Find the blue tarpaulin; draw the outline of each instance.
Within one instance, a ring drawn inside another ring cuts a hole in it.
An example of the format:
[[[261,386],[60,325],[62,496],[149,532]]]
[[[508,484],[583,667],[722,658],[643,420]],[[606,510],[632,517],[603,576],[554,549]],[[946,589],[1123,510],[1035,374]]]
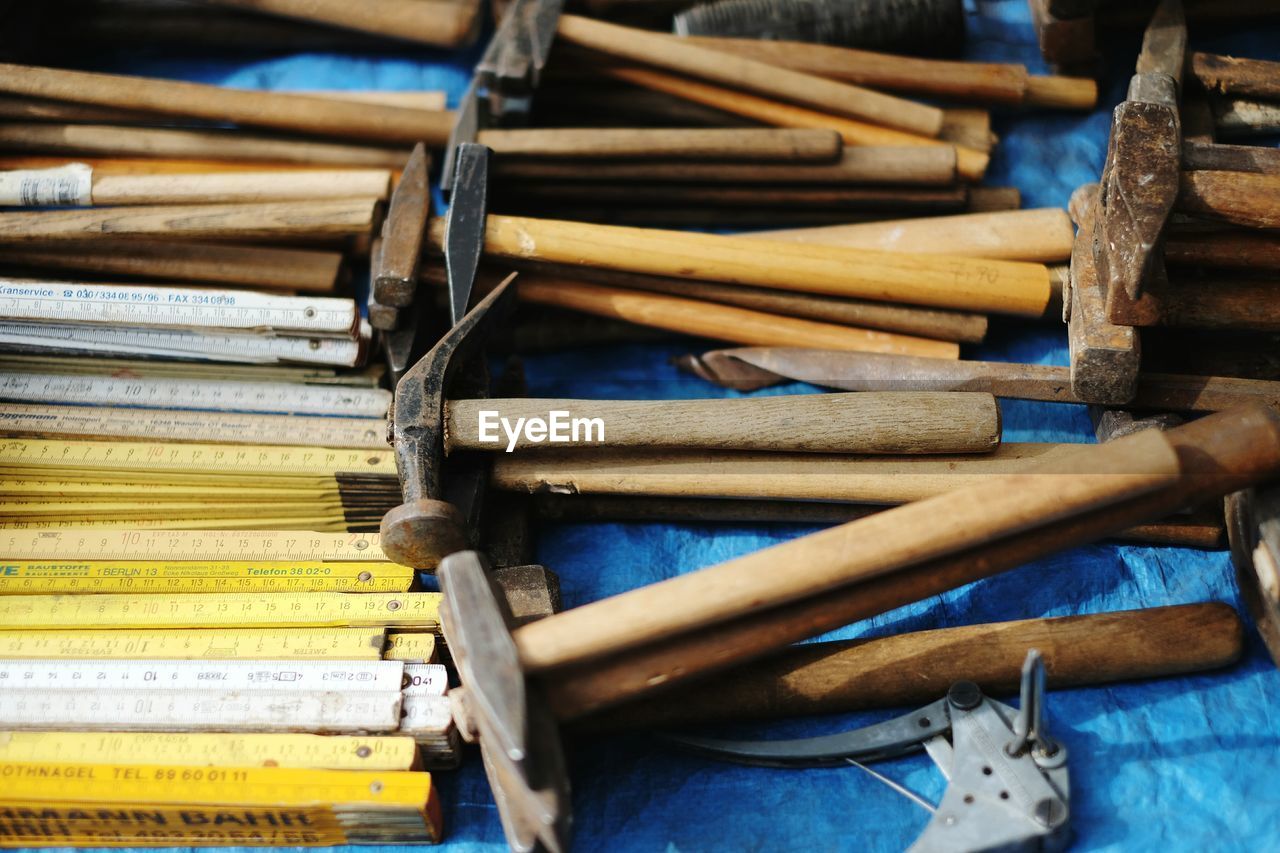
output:
[[[1244,660],[1228,670],[1200,676],[1054,692],[1049,700],[1051,732],[1070,748],[1075,841],[1078,850],[1280,849],[1280,789],[1275,780],[1280,758],[1280,676],[1250,624]],[[667,751],[641,735],[569,745],[576,819],[574,847],[579,850],[902,850],[925,826],[927,813],[858,769],[770,770],[717,764]],[[846,628],[836,636],[855,637],[994,621],[1217,600],[1241,607],[1227,553],[1103,543],[1065,553]],[[539,559],[560,574],[567,608],[790,539],[806,529],[723,525],[582,524],[553,526],[541,531]],[[1019,187],[1026,207],[1065,206],[1073,188],[1097,178],[1103,163],[1110,109],[1121,98],[1137,53],[1136,32],[1109,41],[1101,107],[1091,113],[1001,113],[995,126],[1000,138],[987,183]],[[98,67],[260,88],[446,89],[455,103],[465,86],[468,65],[450,58],[308,55],[266,59],[175,60],[135,55],[97,63]],[[526,362],[530,394],[549,397],[662,398],[733,395],[681,374],[668,364],[670,356],[711,348],[706,342],[687,341],[530,357]],[[504,847],[497,816],[477,755],[458,772],[439,774],[447,822],[447,847],[459,853]],[[1043,72],[1025,0],[970,0],[968,57],[1017,61]],[[988,344],[967,348],[966,357],[1066,364],[1065,328],[996,320]],[[1007,402],[1003,405],[1006,441],[1092,441],[1092,431],[1083,407]],[[1192,47],[1280,59],[1280,28],[1255,26],[1246,31],[1192,31]],[[894,714],[887,710],[758,727],[751,733],[790,736],[858,727]],[[922,756],[879,767],[935,802],[942,792],[942,778]],[[802,393],[815,389],[793,385],[758,393]]]

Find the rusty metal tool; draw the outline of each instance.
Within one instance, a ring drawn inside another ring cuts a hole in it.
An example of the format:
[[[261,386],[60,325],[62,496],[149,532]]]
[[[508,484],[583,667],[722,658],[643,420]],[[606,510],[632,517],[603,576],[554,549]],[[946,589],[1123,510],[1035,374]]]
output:
[[[1228,534],[1239,587],[1272,659],[1280,666],[1280,485],[1273,484],[1233,493],[1226,500]]]
[[[401,563],[429,570],[444,556],[474,542],[489,465],[484,451],[545,448],[608,447],[653,452],[669,449],[729,449],[849,453],[967,453],[992,451],[999,443],[999,421],[993,397],[983,394],[809,395],[781,398],[644,401],[591,401],[492,398],[484,364],[488,340],[515,302],[511,277],[466,314],[398,383],[394,402],[393,431],[404,503],[387,515],[382,527],[386,549]],[[576,423],[558,442],[550,442],[545,420],[542,437],[504,427],[506,439],[486,439],[482,425],[487,413],[520,423],[557,412]],[[585,427],[580,439],[576,422],[597,421]],[[796,423],[811,425],[797,433]]]
[[[1045,664],[1039,650],[1029,650],[1022,670],[1020,707],[1016,709],[985,696],[976,683],[960,680],[951,685],[946,697],[908,714],[848,732],[796,740],[770,741],[738,741],[689,736],[669,736],[667,742],[700,755],[737,763],[785,768],[862,766],[862,762],[888,759],[922,750],[927,752],[949,783],[936,809],[911,793],[906,795],[932,812],[932,818],[910,851],[1048,851],[1064,849],[1069,839],[1070,798],[1066,747],[1048,735],[1044,716]],[[869,770],[870,774],[905,794],[904,788]]]
[[[1070,368],[1049,365],[967,361],[783,347],[721,349],[682,357],[676,362],[680,368],[723,387],[749,391],[793,380],[845,391],[982,391],[998,397],[1068,403],[1086,403],[1071,389]],[[1261,402],[1280,410],[1280,382],[1226,377],[1146,372],[1139,374],[1130,408],[1146,410],[1196,412],[1219,411],[1251,402]]]
[[[516,850],[565,850],[569,828],[568,785],[557,725],[740,664],[825,631],[1170,512],[1186,505],[1253,485],[1280,474],[1280,417],[1263,406],[1216,414],[1167,433],[1149,431],[1102,446],[1082,448],[1071,466],[1072,474],[1022,477],[1017,483],[994,482],[881,513],[722,564],[513,628],[477,552],[451,553],[441,562],[442,623],[464,686],[452,692],[454,715],[465,738],[479,742],[510,845]]]

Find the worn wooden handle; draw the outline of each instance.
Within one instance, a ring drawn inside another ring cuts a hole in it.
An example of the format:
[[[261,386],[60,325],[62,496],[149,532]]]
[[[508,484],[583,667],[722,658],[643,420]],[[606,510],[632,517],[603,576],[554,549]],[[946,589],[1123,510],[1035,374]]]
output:
[[[1280,229],[1280,174],[1264,174],[1222,171],[1189,171],[1182,174],[1177,204],[1179,209],[1194,214],[1251,228]]]
[[[970,489],[960,489],[870,516],[704,569],[587,605],[520,629],[514,636],[525,671],[536,672],[583,663],[743,617],[763,609],[820,597],[823,593],[972,548],[1176,484],[1181,466],[1169,442],[1158,432],[1146,431],[1102,445],[1083,448],[1073,457],[1074,473],[1010,475]]]
[[[454,2],[450,0],[363,0],[359,3],[352,3],[347,0],[198,0],[206,4],[229,7],[324,24],[367,33],[442,47],[457,47],[470,39],[476,30],[479,4],[474,2]]]
[[[837,131],[846,144],[856,146],[946,146],[955,148],[958,174],[970,181],[982,180],[989,163],[989,156],[984,152],[963,146],[954,146],[950,141],[900,130],[754,95],[737,89],[714,85],[645,68],[605,67],[602,71],[613,78],[777,127],[828,129]]]
[[[1036,317],[1043,316],[1053,293],[1048,269],[1040,264],[943,256],[924,256],[822,245],[806,245],[753,238],[492,215],[488,217],[484,251],[491,256],[560,263],[688,279],[695,279],[953,309]],[[431,247],[442,250],[443,224],[431,224]]]
[[[840,156],[843,143],[835,130],[772,128],[544,128],[538,129],[487,130],[479,132],[477,139],[498,153],[509,157],[563,159],[661,159],[726,161],[835,162]]]
[[[421,141],[437,145],[445,144],[452,126],[452,114],[446,111],[431,111],[264,91],[241,90],[196,83],[0,63],[0,92],[25,96],[151,112],[327,136],[374,140],[386,143],[412,144]]]
[[[865,640],[822,642],[791,647],[779,654],[656,699],[645,699],[578,722],[577,728],[595,731],[670,728],[735,720],[753,720],[928,704],[943,696],[954,682],[969,679],[991,696],[1017,695],[1027,650],[1038,649],[1044,657],[1049,688],[1058,689],[1185,674],[1228,666],[1239,658],[1243,644],[1243,625],[1229,604],[1214,602],[1095,614],[1014,621],[938,629]]]
[[[199,174],[171,174],[122,176],[104,175],[94,177],[92,195],[94,205],[238,204],[263,202],[362,198],[385,200],[390,190],[391,171],[383,169],[264,172],[222,172]]]
[[[959,358],[959,345],[952,342],[815,321],[711,302],[590,284],[571,279],[532,274],[519,278],[519,298],[525,302],[563,308],[700,337],[740,342],[789,341],[793,345],[818,346],[847,351],[895,353],[950,359]]]
[[[937,136],[942,126],[941,109],[739,56],[732,56],[664,35],[572,15],[563,15],[558,25],[557,36],[563,41],[613,56],[732,86],[739,89],[817,108],[833,114],[854,117],[881,125],[927,136]]]
[[[1280,62],[1264,60],[1231,57],[1195,51],[1191,56],[1190,71],[1208,91],[1263,100],[1280,100]]]
[[[1042,208],[851,224],[754,232],[752,236],[762,239],[821,244],[919,254],[942,254],[981,258],[1065,264],[1070,258],[1075,230],[1066,211],[1058,208]]]
[[[870,392],[731,399],[639,401],[528,399],[454,400],[447,405],[446,431],[448,450],[562,449],[568,446],[622,448],[691,448],[883,454],[984,453],[997,447],[1000,439],[1000,418],[994,397],[980,393],[918,393]],[[539,426],[536,436],[518,429],[517,422],[537,420],[560,424],[555,441]],[[499,418],[506,418],[508,427],[500,427]],[[551,412],[561,413],[552,422]]]
[[[265,163],[400,168],[408,154],[408,150],[280,138],[237,132],[159,128],[139,128],[110,125],[68,125],[28,123],[7,123],[0,126],[0,149],[44,153],[82,153],[107,157],[134,157]]]
[[[1067,474],[1079,444],[1004,443],[991,453],[978,455],[886,457],[669,450],[659,453],[609,450],[503,455],[493,460],[492,483],[498,489],[536,493],[561,492],[588,495],[616,495],[794,500],[882,504],[898,504],[930,498],[952,490],[977,486],[1011,475],[1047,468]]]
[[[347,237],[371,234],[376,202],[352,200],[224,205],[152,206],[6,213],[0,214],[0,244],[55,240],[113,240],[121,236],[142,236],[193,239],[248,239],[305,236]]]

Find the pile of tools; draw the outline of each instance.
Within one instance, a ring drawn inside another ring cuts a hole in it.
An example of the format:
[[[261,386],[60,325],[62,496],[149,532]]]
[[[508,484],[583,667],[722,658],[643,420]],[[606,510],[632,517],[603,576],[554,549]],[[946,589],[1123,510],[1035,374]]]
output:
[[[841,766],[926,750],[949,782],[920,846],[1060,848],[1070,840],[1069,733],[1048,733],[1045,690],[1199,672],[1235,662],[1245,629],[1233,608],[1217,602],[906,633],[868,641],[803,641],[1102,538],[1234,552],[1242,591],[1271,650],[1279,657],[1280,373],[1270,352],[1280,325],[1266,272],[1280,268],[1275,149],[1220,144],[1215,135],[1268,127],[1280,101],[1277,64],[1185,53],[1186,29],[1178,0],[1155,7],[1127,99],[1116,109],[1102,184],[1080,188],[1067,209],[1021,210],[1016,188],[981,186],[993,151],[990,109],[1093,109],[1093,79],[1030,74],[1022,65],[896,55],[905,34],[878,5],[837,33],[801,9],[792,29],[765,28],[743,0],[677,10],[673,34],[647,28],[658,4],[511,0],[454,111],[439,92],[270,92],[81,70],[41,44],[168,43],[206,46],[232,31],[244,45],[381,50],[465,46],[481,31],[480,7],[464,0],[204,2],[60,0],[49,4],[0,4],[0,208],[0,751],[0,838],[6,846],[321,845],[440,842],[444,812],[434,779],[478,745],[508,843],[517,851],[568,849],[572,823],[565,741],[607,734],[912,705],[919,710],[860,730],[797,742],[670,738],[695,753],[772,766]],[[540,521],[801,522],[821,529],[776,546],[560,612],[558,577],[536,562]],[[515,352],[678,334],[738,345],[681,357],[681,369],[740,393],[800,380],[827,392],[699,400],[584,400],[529,397]],[[984,341],[991,316],[1048,326],[1062,314],[1071,345],[1070,368],[961,360],[962,346]],[[998,397],[1091,405],[1099,445],[1004,442]],[[1045,55],[1076,70],[1093,55],[1082,39],[1105,3],[1033,1]],[[923,3],[917,42],[939,47],[959,6]],[[1233,338],[1210,355],[1188,344],[1187,331]]]

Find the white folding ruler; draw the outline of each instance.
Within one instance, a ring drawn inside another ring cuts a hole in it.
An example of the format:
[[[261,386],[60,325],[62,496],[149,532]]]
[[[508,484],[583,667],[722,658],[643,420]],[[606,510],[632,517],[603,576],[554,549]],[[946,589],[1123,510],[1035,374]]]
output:
[[[186,330],[231,331],[292,336],[353,338],[357,334],[359,314],[352,298],[274,295],[250,291],[124,284],[97,284],[0,278],[0,318],[20,322]]]
[[[259,414],[315,415],[384,418],[391,404],[391,393],[385,389],[331,385],[313,385],[283,382],[252,382],[205,380],[194,382],[178,379],[69,375],[19,372],[0,372],[0,400],[12,402],[156,409],[238,412]]]

